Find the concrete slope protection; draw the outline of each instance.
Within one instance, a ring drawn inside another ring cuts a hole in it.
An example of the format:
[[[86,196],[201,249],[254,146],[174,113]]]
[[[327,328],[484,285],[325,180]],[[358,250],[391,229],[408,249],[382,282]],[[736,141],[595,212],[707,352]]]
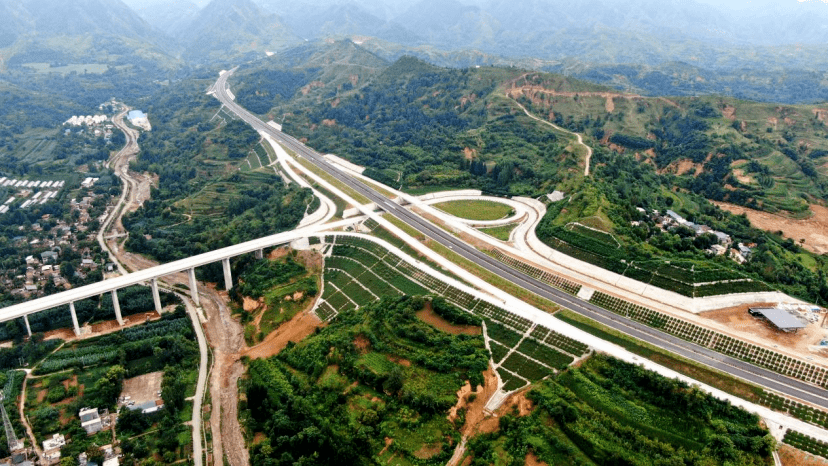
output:
[[[209,92],[221,101],[223,105],[257,130],[270,134],[275,140],[300,156],[308,160],[337,180],[375,203],[377,207],[398,218],[416,230],[479,266],[535,294],[643,341],[653,344],[679,355],[788,396],[798,398],[828,409],[828,392],[822,388],[802,382],[719,353],[659,331],[634,321],[623,321],[616,315],[595,305],[574,297],[507,266],[448,233],[336,168],[323,157],[294,138],[268,125],[234,102],[228,94],[226,82],[236,68],[222,74]]]

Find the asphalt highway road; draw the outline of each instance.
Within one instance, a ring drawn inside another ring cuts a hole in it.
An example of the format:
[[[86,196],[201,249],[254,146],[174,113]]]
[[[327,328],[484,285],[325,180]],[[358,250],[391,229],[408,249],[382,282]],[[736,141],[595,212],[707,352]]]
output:
[[[722,354],[662,332],[635,321],[627,319],[561,291],[520,272],[494,259],[382,195],[363,183],[345,174],[330,164],[319,154],[292,137],[263,122],[230,99],[225,82],[235,69],[223,74],[211,89],[223,104],[255,129],[265,132],[298,155],[307,159],[336,179],[372,201],[380,208],[468,260],[498,276],[542,297],[640,340],[654,345],[683,357],[725,372],[731,375],[789,396],[798,398],[828,409],[828,390],[768,370]]]

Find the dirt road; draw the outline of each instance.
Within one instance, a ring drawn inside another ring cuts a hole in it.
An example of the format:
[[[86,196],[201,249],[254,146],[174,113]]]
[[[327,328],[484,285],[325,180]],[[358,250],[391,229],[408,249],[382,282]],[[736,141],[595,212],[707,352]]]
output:
[[[593,150],[590,146],[584,143],[581,134],[570,131],[532,114],[521,104],[512,97],[513,102],[519,106],[523,110],[526,115],[535,120],[545,124],[559,131],[574,135],[577,139],[577,144],[582,146],[586,149],[584,176],[589,176],[590,168],[590,162]],[[507,91],[507,96],[511,97]]]
[[[207,464],[224,464],[225,453],[230,466],[247,466],[249,460],[237,412],[238,397],[237,380],[244,372],[244,366],[238,361],[244,343],[242,327],[232,318],[226,305],[227,296],[211,287],[199,286],[200,300],[207,321],[202,326],[187,297],[178,294],[184,298],[194,324],[204,329],[208,341],[214,352],[213,366],[210,373],[209,387],[212,401],[210,423],[212,438],[212,460]],[[112,119],[115,125],[126,134],[127,145],[110,160],[110,165],[122,180],[124,187],[121,197],[97,237],[103,249],[107,251],[122,273],[139,270],[159,265],[156,261],[126,251],[123,247],[125,230],[121,221],[124,214],[138,209],[150,196],[150,188],[153,181],[149,175],[129,171],[129,163],[139,151],[137,142],[138,132],[122,123],[126,110]],[[159,280],[163,287],[171,287],[175,284],[189,286],[187,273],[178,273]],[[206,349],[200,346],[201,360],[199,378],[206,377]],[[193,422],[194,432],[194,443],[203,443],[199,422]],[[202,406],[194,406],[194,417],[202,412]],[[201,465],[201,455],[196,454],[196,464]]]

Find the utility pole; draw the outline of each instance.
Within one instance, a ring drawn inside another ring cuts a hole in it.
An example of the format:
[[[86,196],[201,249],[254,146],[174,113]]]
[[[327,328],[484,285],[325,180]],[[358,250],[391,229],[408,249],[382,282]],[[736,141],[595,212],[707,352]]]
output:
[[[10,452],[14,452],[20,450],[24,447],[23,443],[16,435],[9,419],[3,402],[4,398],[4,394],[0,390],[0,413],[2,413],[2,418],[9,449]]]

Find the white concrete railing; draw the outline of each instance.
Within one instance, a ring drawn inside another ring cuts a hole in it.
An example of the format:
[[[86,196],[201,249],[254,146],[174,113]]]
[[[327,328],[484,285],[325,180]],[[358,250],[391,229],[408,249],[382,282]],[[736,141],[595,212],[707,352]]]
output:
[[[190,292],[195,303],[199,306],[199,301],[195,276],[195,268],[219,261],[223,262],[225,285],[232,285],[232,278],[230,274],[229,259],[243,254],[260,251],[265,248],[287,243],[301,237],[308,236],[323,230],[333,229],[352,224],[357,220],[345,220],[324,225],[314,225],[257,239],[142,270],[99,282],[58,293],[0,309],[0,322],[7,321],[23,317],[27,328],[27,332],[32,335],[27,316],[39,312],[68,304],[72,318],[76,335],[80,332],[73,302],[107,293],[113,294],[113,303],[118,321],[122,322],[119,303],[117,299],[117,290],[130,286],[149,282],[152,288],[155,307],[159,313],[161,308],[157,283],[158,278],[184,271],[189,273]]]

